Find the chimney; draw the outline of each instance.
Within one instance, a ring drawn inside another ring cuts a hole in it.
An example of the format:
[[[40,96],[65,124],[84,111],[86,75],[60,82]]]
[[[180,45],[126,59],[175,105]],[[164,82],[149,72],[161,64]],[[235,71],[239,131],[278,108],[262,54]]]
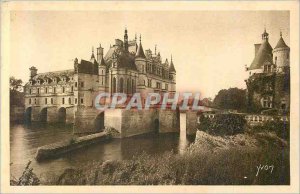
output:
[[[30,68],[29,67],[30,73],[30,77],[31,79],[35,76],[37,75],[37,68],[33,66]]]
[[[103,53],[104,49],[101,47],[101,43],[97,49],[97,59],[98,63],[100,63],[102,58],[103,58]]]

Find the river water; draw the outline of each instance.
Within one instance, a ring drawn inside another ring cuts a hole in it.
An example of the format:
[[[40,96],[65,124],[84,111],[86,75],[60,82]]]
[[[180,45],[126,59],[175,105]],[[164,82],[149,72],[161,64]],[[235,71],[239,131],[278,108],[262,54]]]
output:
[[[41,146],[68,139],[71,137],[72,131],[72,126],[43,124],[31,124],[30,126],[20,125],[11,125],[10,130],[10,144],[11,174],[16,177],[20,176],[29,160],[32,161],[32,166],[35,173],[39,176],[45,174],[61,174],[66,168],[73,167],[79,167],[93,161],[118,160],[129,159],[136,155],[146,152],[151,155],[158,154],[163,154],[164,152],[173,150],[174,153],[183,153],[186,148],[194,139],[186,136],[186,115],[182,113],[180,116],[180,134],[148,134],[122,139],[115,139],[105,142],[101,142],[79,150],[66,154],[59,158],[37,163],[34,158],[37,148]]]

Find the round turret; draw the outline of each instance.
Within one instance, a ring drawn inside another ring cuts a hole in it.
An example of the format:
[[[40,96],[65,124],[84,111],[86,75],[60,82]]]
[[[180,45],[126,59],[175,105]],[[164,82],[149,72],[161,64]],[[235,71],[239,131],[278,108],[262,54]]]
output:
[[[276,46],[273,51],[273,60],[275,65],[278,70],[278,71],[282,71],[284,67],[290,66],[289,65],[289,61],[290,55],[289,57],[290,51],[290,49],[286,44],[282,37],[282,33],[280,33],[280,38]]]

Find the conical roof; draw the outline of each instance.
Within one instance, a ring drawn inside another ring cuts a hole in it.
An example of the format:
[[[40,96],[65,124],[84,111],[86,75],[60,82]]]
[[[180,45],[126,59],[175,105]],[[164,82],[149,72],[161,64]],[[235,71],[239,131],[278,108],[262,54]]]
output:
[[[253,61],[250,66],[249,70],[258,69],[260,69],[263,64],[267,61],[271,63],[272,63],[272,50],[273,50],[271,46],[268,41],[269,40],[264,40],[260,47],[259,48],[255,57]]]
[[[173,62],[173,61],[171,56],[171,60],[169,70],[171,72],[176,72]]]
[[[136,53],[136,57],[139,58],[137,57],[142,58],[147,58],[145,56],[141,42],[140,43]]]
[[[100,62],[99,61],[100,66],[106,66],[103,56],[103,54]]]
[[[282,37],[283,36],[281,36],[275,48],[273,49],[282,48],[289,48],[286,44]]]

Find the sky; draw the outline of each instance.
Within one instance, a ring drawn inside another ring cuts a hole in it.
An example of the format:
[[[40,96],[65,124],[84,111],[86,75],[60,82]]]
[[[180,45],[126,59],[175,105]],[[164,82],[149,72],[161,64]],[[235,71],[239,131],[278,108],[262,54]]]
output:
[[[174,64],[177,72],[176,79],[176,89],[180,92],[200,92],[202,96],[214,98],[218,91],[232,87],[245,88],[245,81],[249,73],[245,72],[245,65],[250,65],[254,57],[254,43],[261,43],[261,36],[265,27],[269,35],[269,41],[273,49],[279,39],[281,29],[285,42],[289,45],[290,32],[289,31],[289,11],[15,11],[11,13],[10,56],[10,75],[27,82],[29,78],[29,67],[34,66],[38,69],[38,73],[68,69],[72,69],[74,58],[90,60],[92,46],[97,47],[101,43],[105,53],[108,51],[110,44],[114,44],[116,38],[123,39],[125,26],[127,27],[129,39],[134,39],[135,34],[142,36],[142,43],[145,50],[149,48],[154,51],[155,45],[161,54],[163,62],[172,55]]]

